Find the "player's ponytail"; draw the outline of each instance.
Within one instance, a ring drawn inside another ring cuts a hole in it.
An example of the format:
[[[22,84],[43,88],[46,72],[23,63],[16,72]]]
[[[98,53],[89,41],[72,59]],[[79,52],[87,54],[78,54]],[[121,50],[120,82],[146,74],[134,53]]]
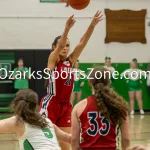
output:
[[[11,107],[14,112],[14,113],[17,118],[17,123],[21,120],[22,120],[27,123],[35,127],[40,128],[44,128],[48,127],[48,124],[46,120],[39,114],[37,110],[38,102],[38,98],[37,94],[33,91],[29,89],[24,89],[22,90],[18,90],[20,91],[16,93],[16,96],[12,102]]]
[[[109,82],[110,82],[109,78],[109,74],[108,70],[107,70],[103,68],[95,68],[90,76],[90,82],[92,85],[95,92],[96,93],[94,93],[98,110],[100,110],[103,115],[108,119],[114,123],[119,124],[117,123],[122,124],[122,123],[126,118],[128,111],[129,113],[129,109],[128,105],[122,97],[118,95],[115,91],[110,89],[109,86]]]
[[[61,37],[61,35],[59,36],[57,36],[54,40],[52,44],[52,51],[54,51],[55,47],[56,47],[58,42]]]
[[[57,36],[54,40],[52,44],[52,52],[57,45],[58,41],[61,37],[62,36]]]
[[[107,87],[102,84],[104,83],[99,83],[95,85],[94,86],[95,94],[97,106],[100,111],[101,109],[102,114],[104,115],[109,119],[110,119],[108,113],[109,112],[107,107],[106,107],[105,103],[103,99],[103,94],[104,92],[108,93],[108,89],[106,88]]]

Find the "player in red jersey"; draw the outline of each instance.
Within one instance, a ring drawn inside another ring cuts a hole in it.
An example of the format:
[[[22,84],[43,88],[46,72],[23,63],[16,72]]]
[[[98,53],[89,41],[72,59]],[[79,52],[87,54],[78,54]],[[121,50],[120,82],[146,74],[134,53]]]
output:
[[[74,16],[72,16],[67,20],[65,29],[63,34],[55,39],[52,45],[53,51],[49,57],[48,62],[48,67],[50,70],[50,78],[48,88],[48,92],[47,96],[42,99],[40,110],[40,113],[47,116],[48,118],[62,130],[68,133],[72,132],[71,131],[71,118],[72,106],[70,102],[70,97],[72,92],[74,80],[73,77],[73,71],[71,74],[71,70],[74,63],[77,59],[85,47],[93,32],[95,27],[102,19],[102,17],[101,12],[98,11],[93,18],[91,23],[87,30],[81,39],[79,43],[71,54],[68,57],[68,53],[70,49],[70,43],[68,38],[68,34],[71,28],[74,24],[75,23]],[[70,149],[70,145],[64,143],[60,143],[62,150],[68,150]],[[54,78],[59,77],[56,79]]]
[[[122,150],[126,150],[126,149],[130,144],[129,138],[128,123],[128,118],[127,114],[129,113],[129,109],[128,105],[122,97],[121,97],[114,91],[109,88],[110,81],[109,79],[109,75],[108,71],[104,68],[95,68],[90,75],[90,78],[89,83],[92,88],[92,91],[93,95],[88,97],[88,98],[78,103],[74,108],[72,114],[72,150],[78,150],[79,148],[83,150],[117,150],[117,146],[118,144],[117,140],[118,130],[120,127],[121,131],[121,136]]]

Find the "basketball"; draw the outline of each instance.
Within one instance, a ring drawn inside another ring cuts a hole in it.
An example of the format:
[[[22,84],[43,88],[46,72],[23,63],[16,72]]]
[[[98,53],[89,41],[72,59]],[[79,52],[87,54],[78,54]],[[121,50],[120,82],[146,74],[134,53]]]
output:
[[[90,2],[90,0],[68,0],[69,5],[73,8],[77,10],[80,10],[86,8]]]

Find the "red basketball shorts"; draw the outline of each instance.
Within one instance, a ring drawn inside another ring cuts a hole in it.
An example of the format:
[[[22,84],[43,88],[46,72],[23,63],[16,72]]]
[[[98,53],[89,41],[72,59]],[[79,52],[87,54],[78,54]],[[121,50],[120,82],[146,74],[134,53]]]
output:
[[[59,127],[71,127],[71,118],[72,106],[70,102],[67,103],[63,102],[59,102],[50,98],[51,97],[45,96],[41,101],[39,110],[40,114],[44,115],[48,118],[56,125]]]

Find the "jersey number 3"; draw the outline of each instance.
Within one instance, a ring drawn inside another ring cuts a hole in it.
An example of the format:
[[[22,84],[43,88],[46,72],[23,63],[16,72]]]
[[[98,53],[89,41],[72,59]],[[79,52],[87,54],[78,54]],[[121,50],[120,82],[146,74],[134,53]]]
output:
[[[109,133],[110,129],[110,123],[100,112],[98,117],[98,113],[96,112],[90,112],[88,113],[89,123],[93,128],[89,127],[87,131],[88,135],[92,136],[96,136],[97,132],[98,133],[103,136],[105,136]],[[101,118],[101,122],[102,126],[103,127],[99,128],[99,123],[98,125],[97,118],[99,117]],[[104,126],[105,124],[105,128]]]
[[[53,138],[53,134],[51,133],[50,129],[42,129],[42,130],[44,134],[48,139]]]

